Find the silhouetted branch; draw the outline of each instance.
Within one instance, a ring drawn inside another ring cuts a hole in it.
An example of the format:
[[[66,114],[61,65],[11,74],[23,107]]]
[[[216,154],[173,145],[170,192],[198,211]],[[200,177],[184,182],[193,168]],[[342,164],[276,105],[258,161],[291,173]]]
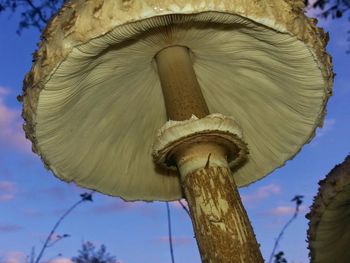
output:
[[[55,232],[58,227],[65,218],[66,217],[78,206],[84,202],[89,201],[93,201],[92,199],[92,195],[94,192],[93,190],[92,192],[86,193],[81,194],[81,199],[72,206],[61,216],[52,229],[49,234],[44,244],[35,261],[35,263],[39,263],[39,262],[43,255],[46,249],[51,246],[55,243],[57,242],[57,240],[52,243],[50,244],[51,239]],[[58,240],[60,240],[65,237],[68,237],[67,233],[60,238]]]
[[[35,257],[35,247],[32,247],[30,256],[27,256],[26,259],[26,263],[34,263]]]
[[[175,263],[174,255],[173,250],[172,233],[171,226],[171,219],[169,203],[167,201],[166,204],[167,211],[168,227],[168,232],[169,240],[170,252],[172,263]]]
[[[342,18],[345,14],[346,12],[349,16],[349,22],[350,20],[350,0],[317,0],[315,1],[305,0],[305,5],[306,5],[308,9],[319,9],[320,11],[317,16],[321,18],[328,19],[328,18],[337,19]],[[349,35],[349,36],[347,40],[350,42],[350,30],[346,31]],[[350,46],[349,48],[346,52],[346,53],[350,53]]]
[[[292,222],[296,219],[299,212],[300,205],[302,204],[302,200],[303,196],[301,195],[296,195],[291,201],[295,202],[296,203],[296,207],[293,215],[289,221],[285,224],[275,241],[273,249],[268,262],[271,263],[275,254],[275,252],[278,246],[280,240],[284,234],[285,231]],[[280,251],[279,254],[281,253]]]
[[[18,28],[17,33],[20,34],[23,29],[31,27],[37,28],[40,32],[44,28],[53,15],[57,12],[60,7],[64,4],[65,0],[4,0],[0,0],[0,13],[8,10],[14,13],[16,12],[20,12],[21,18]]]
[[[41,10],[42,9],[40,9],[34,5],[32,1],[30,0],[26,0],[26,1],[31,8],[33,9],[34,13],[38,15],[38,16],[41,21],[42,22],[46,24],[48,21],[44,16]]]
[[[274,255],[275,258],[274,263],[287,263],[287,261],[284,257],[284,252],[281,251]]]
[[[57,235],[56,238],[56,240],[55,240],[51,243],[47,245],[47,249],[49,247],[51,247],[56,244],[56,243],[60,241],[64,238],[70,237],[70,235],[66,234],[62,235],[61,237],[61,235]]]

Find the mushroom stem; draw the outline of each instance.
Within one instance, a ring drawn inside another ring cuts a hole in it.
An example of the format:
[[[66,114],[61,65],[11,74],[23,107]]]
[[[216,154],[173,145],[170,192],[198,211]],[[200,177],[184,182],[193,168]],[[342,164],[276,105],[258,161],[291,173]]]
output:
[[[181,177],[182,185],[190,210],[195,234],[203,263],[262,263],[263,259],[251,225],[246,212],[243,206],[227,161],[225,148],[216,141],[210,142],[205,140],[201,142],[190,143],[175,151],[174,155]],[[180,46],[174,46],[162,50],[156,55],[156,60],[168,116],[170,119],[179,121],[188,119],[193,115],[202,118],[209,114],[209,111],[202,93],[194,71],[188,49]]]
[[[176,158],[182,179],[182,183],[186,199],[189,205],[196,238],[203,263],[262,263],[263,261],[254,233],[246,212],[243,206],[230,169],[225,157],[224,149],[219,146],[208,142],[195,144],[176,153]],[[203,164],[201,168],[197,168],[200,161]]]
[[[160,51],[155,57],[156,61],[166,107],[168,118],[172,120],[185,120],[190,118],[192,114],[200,118],[204,117],[209,114],[209,111],[202,93],[193,68],[188,48],[181,46],[171,46]]]

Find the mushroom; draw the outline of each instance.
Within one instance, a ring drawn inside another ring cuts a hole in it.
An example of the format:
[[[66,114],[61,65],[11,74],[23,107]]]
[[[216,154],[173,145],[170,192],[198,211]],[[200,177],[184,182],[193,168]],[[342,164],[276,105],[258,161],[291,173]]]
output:
[[[68,1],[57,15],[51,20],[42,36],[42,41],[34,57],[35,62],[24,83],[23,103],[26,135],[32,142],[34,152],[38,153],[47,167],[60,179],[127,200],[164,201],[186,198],[189,204],[195,233],[203,262],[263,262],[250,222],[241,202],[237,189],[259,180],[290,159],[314,136],[314,130],[322,123],[326,103],[330,95],[333,77],[330,57],[324,52],[328,36],[303,14],[303,0],[252,1],[146,0],[142,1],[122,0],[102,0],[86,1]]]
[[[350,252],[349,248],[350,240],[350,154],[342,163],[334,167],[325,178],[319,182],[319,189],[309,212],[306,216],[309,220],[308,239],[310,253],[311,263],[327,263],[331,262],[342,263],[350,262]]]

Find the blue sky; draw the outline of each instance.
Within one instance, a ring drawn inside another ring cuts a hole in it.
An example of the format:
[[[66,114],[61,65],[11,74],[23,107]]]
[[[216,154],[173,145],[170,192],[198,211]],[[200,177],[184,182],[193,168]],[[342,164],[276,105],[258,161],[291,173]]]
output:
[[[34,30],[25,30],[20,37],[16,33],[18,17],[5,13],[0,16],[0,116],[0,263],[14,263],[23,262],[33,246],[39,251],[48,233],[61,214],[74,203],[79,200],[79,196],[84,190],[60,181],[44,168],[39,158],[31,152],[29,142],[25,140],[20,116],[21,106],[16,100],[16,96],[21,93],[22,81],[25,74],[31,67],[31,56],[39,39],[39,33]],[[293,213],[294,205],[290,201],[294,195],[300,194],[305,196],[301,215],[287,231],[278,248],[285,251],[288,262],[301,263],[308,263],[306,237],[307,221],[304,217],[317,191],[319,180],[323,178],[334,165],[342,161],[349,152],[350,146],[350,109],[349,104],[350,92],[349,81],[350,55],[344,54],[348,46],[346,32],[350,26],[345,19],[337,22],[324,21],[320,22],[330,33],[331,39],[328,50],[332,55],[336,74],[334,93],[328,104],[328,111],[323,129],[318,130],[316,138],[308,145],[292,160],[266,178],[240,191],[266,260],[271,252],[275,238],[283,225]],[[167,240],[166,208],[164,203],[155,202],[151,203],[127,203],[117,198],[108,197],[101,194],[95,194],[93,203],[86,203],[76,209],[64,222],[58,230],[58,234],[67,234],[71,235],[46,251],[44,260],[54,262],[69,262],[63,259],[76,255],[83,241],[89,240],[98,245],[105,244],[109,252],[117,257],[123,263],[153,262],[158,263],[170,262],[170,258]],[[199,263],[200,261],[189,217],[177,203],[171,203],[175,257],[177,262]],[[56,258],[60,252],[63,256]]]

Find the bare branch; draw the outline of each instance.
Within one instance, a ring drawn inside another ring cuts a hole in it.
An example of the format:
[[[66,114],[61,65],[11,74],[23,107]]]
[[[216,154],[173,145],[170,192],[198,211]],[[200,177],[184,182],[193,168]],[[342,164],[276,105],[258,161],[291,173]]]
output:
[[[300,207],[301,203],[302,205],[302,200],[303,196],[301,195],[296,195],[291,201],[295,202],[296,203],[296,207],[293,215],[289,221],[285,224],[275,241],[273,249],[268,262],[271,263],[274,256],[279,243],[279,242],[284,234],[285,231],[289,226],[297,217],[298,213],[299,215]]]
[[[171,223],[170,209],[169,204],[170,203],[166,202],[167,214],[168,224],[168,228],[169,244],[170,248],[171,262],[174,263],[175,263],[173,248],[172,236]]]
[[[39,262],[43,255],[46,249],[50,246],[51,246],[49,242],[50,242],[56,230],[63,220],[78,206],[84,202],[88,201],[92,201],[92,195],[94,192],[93,190],[92,192],[81,194],[81,199],[72,206],[61,216],[52,229],[49,234],[42,248],[35,261],[35,263],[39,263]],[[59,239],[60,240],[63,238]]]

